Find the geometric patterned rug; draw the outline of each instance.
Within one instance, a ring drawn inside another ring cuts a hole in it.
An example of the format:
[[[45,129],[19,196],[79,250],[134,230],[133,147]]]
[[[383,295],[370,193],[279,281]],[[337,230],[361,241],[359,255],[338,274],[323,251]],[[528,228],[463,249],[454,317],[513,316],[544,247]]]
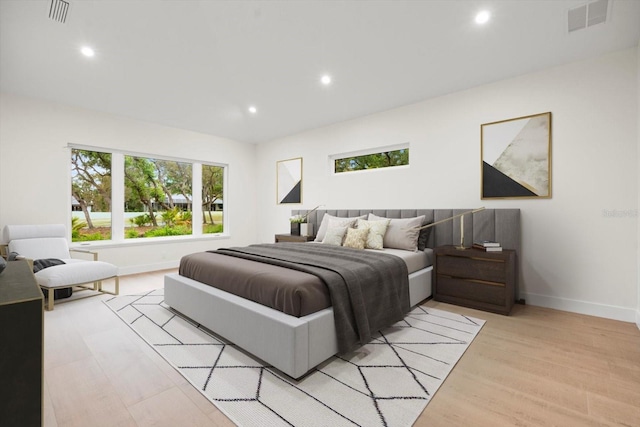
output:
[[[294,380],[166,306],[162,288],[144,294],[119,296],[103,301],[113,311],[206,397],[236,424],[243,426],[409,426],[413,424],[483,326],[484,321],[427,307],[416,307],[400,322],[377,333],[370,343],[347,355],[333,357],[299,380]]]

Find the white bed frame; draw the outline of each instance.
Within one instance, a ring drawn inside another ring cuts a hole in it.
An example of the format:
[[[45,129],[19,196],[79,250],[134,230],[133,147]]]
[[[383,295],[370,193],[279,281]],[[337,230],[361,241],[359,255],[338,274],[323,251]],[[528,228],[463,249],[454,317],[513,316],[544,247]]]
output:
[[[180,313],[187,314],[189,318],[254,355],[293,378],[299,378],[313,368],[334,355],[338,352],[333,312],[331,307],[303,317],[298,318],[188,278],[173,273],[165,276],[165,303]],[[410,301],[412,307],[431,296],[432,266],[409,275]]]
[[[171,307],[292,377],[299,378],[313,368],[338,352],[332,307],[300,318],[294,317],[196,281],[174,274],[165,275],[165,302]],[[520,209],[486,209],[472,215],[464,224],[464,244],[468,247],[476,240],[494,240],[500,242],[504,248],[514,249],[520,254]],[[427,222],[435,222],[470,210],[470,208],[460,209],[327,210],[317,210],[308,215],[308,221],[316,231],[325,213],[341,217],[352,217],[370,213],[386,218],[409,218],[425,214]],[[409,275],[410,301],[412,307],[431,296],[432,266]],[[432,248],[442,245],[459,244],[461,237],[460,227],[448,221],[433,227],[426,246]],[[308,212],[294,210],[291,214],[305,214]]]

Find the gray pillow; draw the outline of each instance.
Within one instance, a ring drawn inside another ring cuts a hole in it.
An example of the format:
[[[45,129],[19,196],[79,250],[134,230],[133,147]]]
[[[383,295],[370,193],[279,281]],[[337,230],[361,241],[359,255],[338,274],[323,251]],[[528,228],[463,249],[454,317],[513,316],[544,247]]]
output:
[[[425,215],[412,218],[405,218],[401,219],[391,218],[384,237],[383,244],[385,248],[391,248],[402,249],[416,252],[418,239],[420,232],[417,228],[421,226],[425,220]],[[389,219],[390,218],[379,217],[371,213],[370,213],[367,220],[374,221]]]

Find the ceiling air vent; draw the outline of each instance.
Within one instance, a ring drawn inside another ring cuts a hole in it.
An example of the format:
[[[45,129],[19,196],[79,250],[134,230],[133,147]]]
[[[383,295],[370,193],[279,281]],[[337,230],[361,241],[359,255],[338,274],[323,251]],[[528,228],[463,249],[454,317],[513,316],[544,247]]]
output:
[[[51,0],[49,15],[50,18],[61,23],[65,23],[67,17],[67,13],[69,8],[69,2],[62,0]]]
[[[571,32],[589,27],[598,24],[606,22],[608,8],[609,4],[609,0],[598,0],[569,10],[568,13],[568,31]]]

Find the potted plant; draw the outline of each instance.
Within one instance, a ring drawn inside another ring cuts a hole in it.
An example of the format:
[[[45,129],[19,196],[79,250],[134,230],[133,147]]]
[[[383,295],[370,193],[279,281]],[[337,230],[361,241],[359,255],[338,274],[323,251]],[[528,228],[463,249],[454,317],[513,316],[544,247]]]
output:
[[[303,222],[304,224],[306,220],[306,216],[299,215],[295,215],[291,217],[290,218],[291,230],[290,234],[293,235],[299,236],[300,234],[300,227]]]
[[[313,236],[313,225],[307,223],[308,216],[322,206],[321,204],[304,214],[304,215],[300,214],[290,217],[291,229],[290,235]]]

